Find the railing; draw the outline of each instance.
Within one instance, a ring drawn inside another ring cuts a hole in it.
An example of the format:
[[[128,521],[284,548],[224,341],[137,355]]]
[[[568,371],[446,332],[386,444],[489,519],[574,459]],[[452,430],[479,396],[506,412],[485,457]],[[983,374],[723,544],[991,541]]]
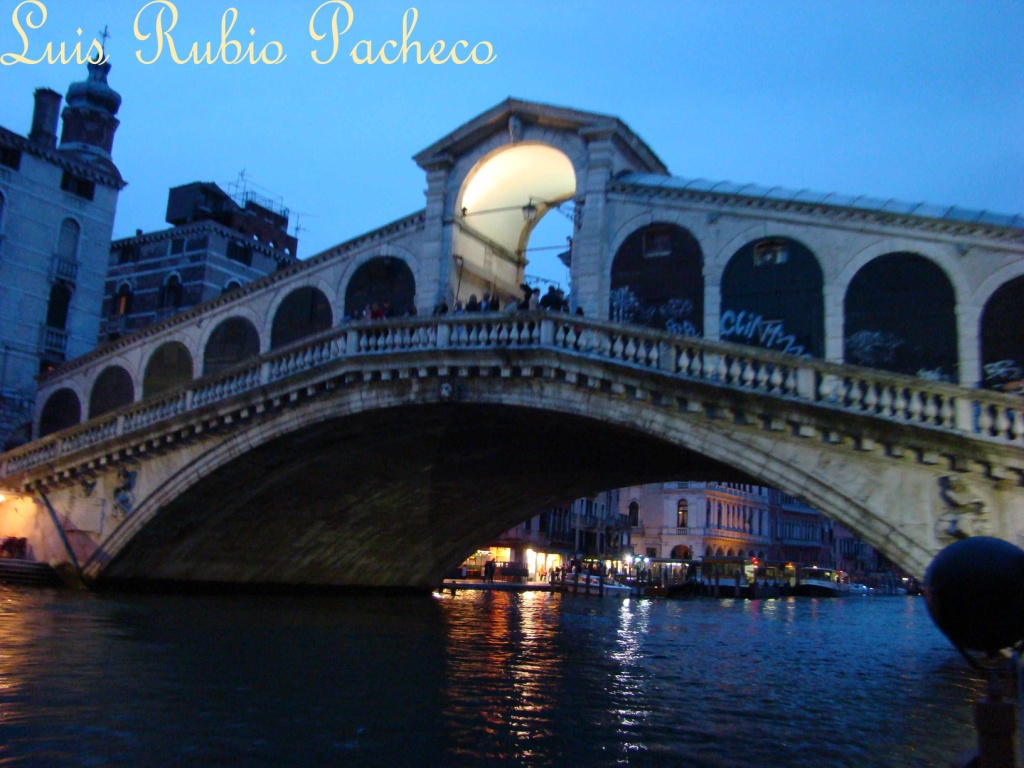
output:
[[[66,330],[44,326],[40,328],[39,350],[42,355],[58,355],[62,356],[66,353],[69,335]]]
[[[53,254],[51,259],[50,274],[50,281],[61,280],[74,285],[77,279],[78,265],[76,261],[64,257],[57,254]]]
[[[340,326],[274,351],[225,372],[194,382],[176,391],[132,406],[4,454],[0,478],[29,469],[74,451],[230,398],[305,371],[315,370],[342,359],[445,350],[522,349],[553,350],[583,358],[607,361],[632,369],[793,402],[803,402],[896,423],[967,435],[992,442],[1024,447],[1024,403],[1014,396],[767,351],[758,348],[679,336],[660,331],[547,312],[467,314],[354,323]],[[39,402],[63,384],[59,371],[40,391]]]

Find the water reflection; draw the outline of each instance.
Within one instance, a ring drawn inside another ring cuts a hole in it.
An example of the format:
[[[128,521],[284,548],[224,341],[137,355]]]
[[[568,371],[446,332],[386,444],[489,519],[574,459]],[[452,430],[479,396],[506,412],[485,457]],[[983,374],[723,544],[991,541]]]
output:
[[[969,702],[983,688],[929,621],[922,601],[909,598],[850,600],[699,600],[680,602],[472,592],[432,600],[117,597],[0,589],[0,765],[249,766],[317,765],[660,766],[920,766],[943,765],[973,742]]]

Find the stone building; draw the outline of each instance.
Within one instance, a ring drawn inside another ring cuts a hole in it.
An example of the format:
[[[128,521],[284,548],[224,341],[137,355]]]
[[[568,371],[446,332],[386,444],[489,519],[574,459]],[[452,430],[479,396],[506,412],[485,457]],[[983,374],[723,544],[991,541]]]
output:
[[[100,311],[117,199],[125,183],[111,156],[121,98],[106,82],[110,64],[88,64],[88,79],[70,85],[62,113],[60,93],[42,87],[36,91],[31,130],[27,137],[0,126],[0,445],[9,447],[29,439],[37,375],[95,348],[100,331]],[[58,123],[62,117],[63,126],[58,143]]]
[[[170,189],[166,217],[172,228],[150,233],[138,231],[136,236],[115,241],[110,245],[110,264],[104,291],[102,341],[110,341],[258,279],[297,262],[297,239],[287,233],[289,211],[276,201],[247,189],[240,191],[236,200],[212,182],[195,182]]]
[[[651,558],[696,559],[702,556],[742,556],[774,561],[788,561],[811,564],[832,564],[832,523],[820,513],[794,497],[783,494],[775,489],[749,484],[689,481],[652,484],[619,490],[620,512],[629,518],[633,548],[636,554]]]

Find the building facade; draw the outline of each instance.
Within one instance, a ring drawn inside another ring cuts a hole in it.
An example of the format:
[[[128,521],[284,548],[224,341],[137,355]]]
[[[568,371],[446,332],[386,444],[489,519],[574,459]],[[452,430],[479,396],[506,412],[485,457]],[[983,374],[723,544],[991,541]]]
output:
[[[248,190],[240,192],[237,200],[212,182],[197,182],[170,189],[166,218],[172,228],[150,233],[137,232],[135,236],[115,241],[110,246],[109,268],[103,296],[103,324],[101,340],[111,341],[186,309],[214,298],[297,262],[297,239],[287,233],[289,211],[271,199]]]
[[[816,510],[794,497],[783,494],[774,489],[756,485],[708,482],[671,482],[624,488],[619,491],[620,512],[628,517],[634,552],[647,558],[693,559],[715,556],[732,556],[756,558],[763,560],[825,565],[835,565],[833,523]]]
[[[37,89],[31,131],[27,137],[0,126],[0,375],[0,445],[10,447],[30,439],[37,376],[67,360],[86,354],[96,346],[100,329],[100,312],[117,199],[124,182],[111,156],[121,97],[106,84],[110,64],[88,64],[88,80],[70,85],[62,113],[60,93],[45,88]],[[58,143],[58,124],[62,118],[63,126]]]

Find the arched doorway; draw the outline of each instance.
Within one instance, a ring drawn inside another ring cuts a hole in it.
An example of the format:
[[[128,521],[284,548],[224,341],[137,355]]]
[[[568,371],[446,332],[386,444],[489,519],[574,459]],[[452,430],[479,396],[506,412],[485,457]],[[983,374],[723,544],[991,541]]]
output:
[[[772,237],[754,241],[742,247],[729,261],[723,274],[721,291],[720,338],[724,341],[732,341],[794,354],[822,357],[824,353],[824,319],[823,274],[817,259],[809,249],[792,239]]]
[[[690,232],[674,224],[656,223],[641,228],[628,236],[617,251],[611,270],[610,318],[615,321],[634,323],[685,335],[703,336],[704,302],[703,256],[698,242]]]
[[[673,559],[678,559],[683,560],[692,558],[692,550],[688,547],[684,545],[677,545],[672,549],[670,557]]]
[[[344,312],[346,317],[355,318],[361,317],[366,308],[376,304],[384,311],[386,317],[401,317],[407,315],[414,306],[415,296],[415,278],[409,266],[400,258],[385,256],[371,259],[357,269],[348,283],[345,296]]]
[[[569,157],[559,149],[545,144],[522,142],[500,149],[484,157],[466,177],[456,201],[453,225],[453,259],[450,275],[452,294],[457,301],[465,301],[473,294],[480,300],[486,292],[498,296],[503,307],[511,294],[522,297],[521,286],[528,272],[542,260],[558,259],[557,251],[529,252],[527,246],[535,229],[548,213],[572,199],[577,189],[575,169]]]
[[[900,252],[881,256],[861,268],[849,284],[844,303],[845,326],[844,361],[899,373],[956,382],[958,370],[955,293],[950,280],[938,265],[916,253]]]
[[[332,314],[329,302],[324,294],[316,288],[307,286],[298,289],[289,294],[279,306],[275,315],[271,335],[271,348],[276,349],[330,328],[332,324]]]

